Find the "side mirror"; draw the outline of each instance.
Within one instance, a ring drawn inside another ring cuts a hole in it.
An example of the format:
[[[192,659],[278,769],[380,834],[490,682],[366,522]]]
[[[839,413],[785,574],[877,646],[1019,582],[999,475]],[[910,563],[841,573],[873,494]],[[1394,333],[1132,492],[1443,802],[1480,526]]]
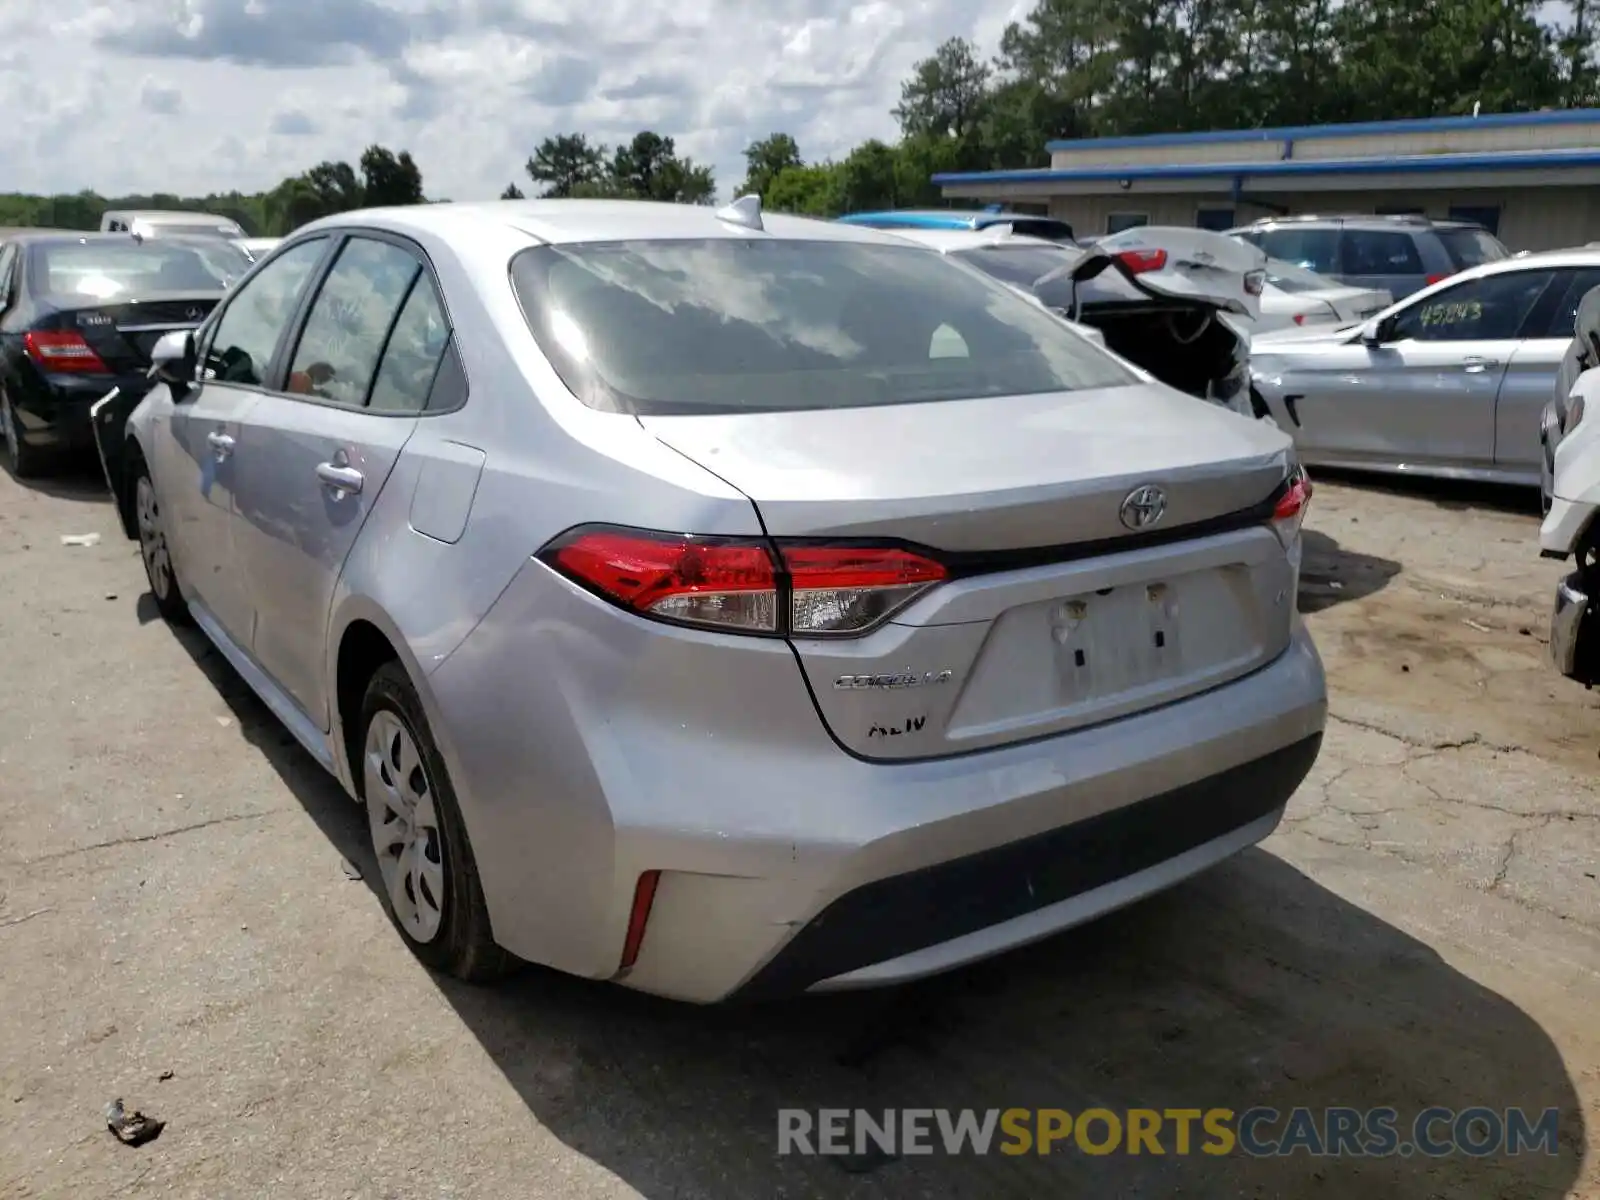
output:
[[[188,330],[174,330],[163,335],[151,350],[150,377],[172,386],[176,397],[185,392],[194,384],[197,366],[194,333]]]
[[[1389,340],[1392,334],[1393,326],[1392,321],[1374,318],[1363,325],[1359,332],[1359,340],[1369,347],[1381,346]]]

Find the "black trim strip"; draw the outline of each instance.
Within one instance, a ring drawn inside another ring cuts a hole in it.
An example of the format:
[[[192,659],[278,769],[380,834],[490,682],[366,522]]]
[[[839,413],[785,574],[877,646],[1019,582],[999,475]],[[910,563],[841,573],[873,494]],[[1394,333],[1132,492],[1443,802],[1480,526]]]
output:
[[[796,994],[821,981],[970,934],[1094,890],[1160,864],[1269,815],[1285,803],[1313,767],[1323,738],[1319,733],[1253,761],[1162,794],[1010,844],[866,884],[836,899],[796,934],[774,957],[729,999],[756,1000]]]

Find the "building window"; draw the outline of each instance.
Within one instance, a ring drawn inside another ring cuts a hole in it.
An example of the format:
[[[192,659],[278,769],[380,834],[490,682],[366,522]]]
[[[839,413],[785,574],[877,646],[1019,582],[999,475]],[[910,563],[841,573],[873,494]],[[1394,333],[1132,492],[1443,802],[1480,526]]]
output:
[[[1147,226],[1149,222],[1148,214],[1140,213],[1115,212],[1108,214],[1106,220],[1106,236],[1114,235],[1129,229]]]
[[[1491,234],[1497,235],[1500,212],[1500,206],[1451,205],[1447,213],[1451,219],[1470,222],[1480,225]]]
[[[1221,232],[1236,227],[1235,209],[1231,207],[1200,207],[1196,213],[1196,227],[1200,229]]]

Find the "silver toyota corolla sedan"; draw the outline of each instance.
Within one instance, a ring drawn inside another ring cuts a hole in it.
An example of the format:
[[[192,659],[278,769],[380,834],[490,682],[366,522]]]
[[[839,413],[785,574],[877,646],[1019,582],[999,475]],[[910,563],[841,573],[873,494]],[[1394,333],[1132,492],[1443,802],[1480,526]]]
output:
[[[196,333],[168,336],[153,357],[160,380],[104,451],[162,614],[197,624],[312,755],[364,804],[393,923],[423,962],[466,979],[491,978],[516,957],[694,1002],[866,986],[921,977],[1037,939],[1176,883],[1267,836],[1317,754],[1327,709],[1322,664],[1295,611],[1301,520],[1310,490],[1283,432],[1149,382],[998,281],[871,228],[764,215],[748,198],[723,210],[629,202],[536,201],[353,212],[303,227],[263,260]]]

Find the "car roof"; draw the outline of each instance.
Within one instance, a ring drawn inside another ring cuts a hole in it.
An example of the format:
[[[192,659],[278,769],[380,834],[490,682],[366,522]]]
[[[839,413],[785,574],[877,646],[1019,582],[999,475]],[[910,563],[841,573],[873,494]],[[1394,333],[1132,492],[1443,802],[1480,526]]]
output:
[[[1420,230],[1437,229],[1474,229],[1488,232],[1481,224],[1457,219],[1435,218],[1413,214],[1295,214],[1262,218],[1228,231],[1232,233],[1284,226],[1290,227],[1323,225],[1372,230],[1392,230],[1398,227]]]
[[[237,225],[236,221],[231,218],[199,210],[108,210],[102,216],[135,219],[154,224],[169,223],[193,224],[196,220]]]
[[[785,239],[903,245],[903,239],[869,227],[775,213],[762,213],[762,232],[719,217],[720,209],[701,205],[625,200],[533,199],[461,203],[453,202],[351,211],[320,219],[296,230],[296,235],[310,231],[366,226],[413,236],[430,236],[453,241],[491,230],[503,236],[508,230],[525,236],[529,243],[565,244],[620,240],[745,239],[763,234]]]

